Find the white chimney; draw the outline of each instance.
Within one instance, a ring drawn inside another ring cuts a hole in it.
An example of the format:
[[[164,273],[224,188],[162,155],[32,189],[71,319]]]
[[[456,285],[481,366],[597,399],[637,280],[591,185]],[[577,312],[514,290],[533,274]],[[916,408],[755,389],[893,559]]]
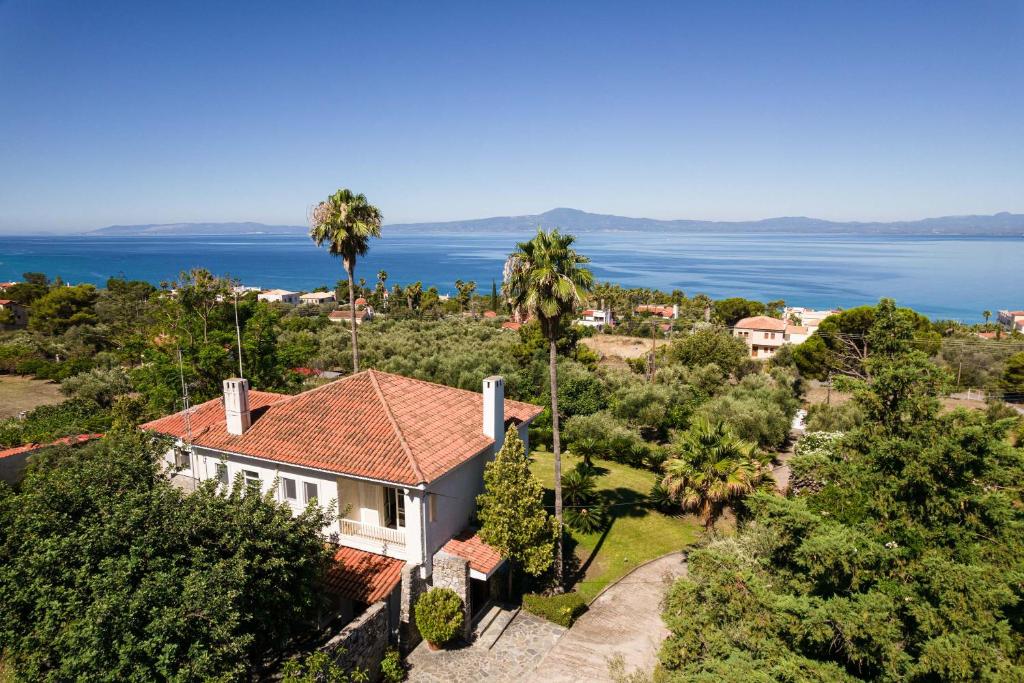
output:
[[[483,379],[483,433],[495,441],[495,450],[500,449],[504,439],[504,384],[502,376],[491,376]]]
[[[678,304],[674,304],[672,308],[673,312],[672,316],[674,319],[679,317],[679,306]]]
[[[224,404],[227,430],[230,435],[241,435],[251,426],[251,420],[248,397],[249,383],[245,378],[230,378],[223,381]]]

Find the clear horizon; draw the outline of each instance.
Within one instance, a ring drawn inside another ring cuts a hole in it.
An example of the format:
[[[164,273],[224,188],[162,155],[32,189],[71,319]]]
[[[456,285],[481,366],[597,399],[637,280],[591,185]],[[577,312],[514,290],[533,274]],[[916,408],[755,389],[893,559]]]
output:
[[[887,222],[966,214],[1024,213],[1024,50],[1024,3],[1011,1],[815,4],[739,2],[726,5],[651,3],[627,9],[615,3],[519,3],[513,6],[309,3],[288,7],[258,2],[236,8],[188,2],[154,6],[11,0],[0,4],[0,84],[7,99],[0,116],[6,138],[0,149],[0,233],[78,232],[115,224],[249,221],[300,226],[310,205],[341,185],[367,194],[390,223],[431,222],[541,213],[557,206],[631,217],[728,221],[800,215],[837,221]]]

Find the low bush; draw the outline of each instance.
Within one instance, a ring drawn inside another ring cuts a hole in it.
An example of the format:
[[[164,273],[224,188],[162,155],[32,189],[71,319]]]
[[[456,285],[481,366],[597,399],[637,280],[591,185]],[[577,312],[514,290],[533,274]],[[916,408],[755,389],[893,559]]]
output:
[[[434,588],[423,594],[416,603],[415,610],[416,624],[423,638],[433,645],[442,645],[452,640],[460,633],[464,623],[464,610],[462,601],[453,590],[446,588]]]
[[[587,606],[582,596],[574,592],[547,596],[536,594],[527,594],[523,596],[523,608],[535,615],[562,626],[569,627],[587,610]]]
[[[386,653],[380,665],[383,680],[387,683],[399,683],[405,679],[406,673],[400,654],[397,649],[389,649]]]

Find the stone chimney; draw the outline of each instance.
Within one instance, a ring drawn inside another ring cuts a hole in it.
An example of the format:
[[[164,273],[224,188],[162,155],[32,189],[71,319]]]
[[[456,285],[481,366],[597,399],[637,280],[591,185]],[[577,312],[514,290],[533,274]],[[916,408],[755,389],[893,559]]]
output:
[[[227,430],[230,435],[241,435],[251,426],[251,420],[248,397],[249,383],[245,378],[230,378],[223,381],[223,395]]]
[[[483,433],[495,441],[495,452],[502,446],[504,438],[504,382],[502,376],[491,376],[483,379]]]

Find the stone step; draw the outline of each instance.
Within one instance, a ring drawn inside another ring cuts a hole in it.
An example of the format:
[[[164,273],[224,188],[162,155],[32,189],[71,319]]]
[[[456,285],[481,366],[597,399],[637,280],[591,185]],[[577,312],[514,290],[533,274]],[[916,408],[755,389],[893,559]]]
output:
[[[504,633],[509,625],[519,613],[519,608],[508,609],[497,607],[498,612],[493,618],[489,620],[486,627],[480,630],[474,643],[474,647],[481,647],[490,650]]]

